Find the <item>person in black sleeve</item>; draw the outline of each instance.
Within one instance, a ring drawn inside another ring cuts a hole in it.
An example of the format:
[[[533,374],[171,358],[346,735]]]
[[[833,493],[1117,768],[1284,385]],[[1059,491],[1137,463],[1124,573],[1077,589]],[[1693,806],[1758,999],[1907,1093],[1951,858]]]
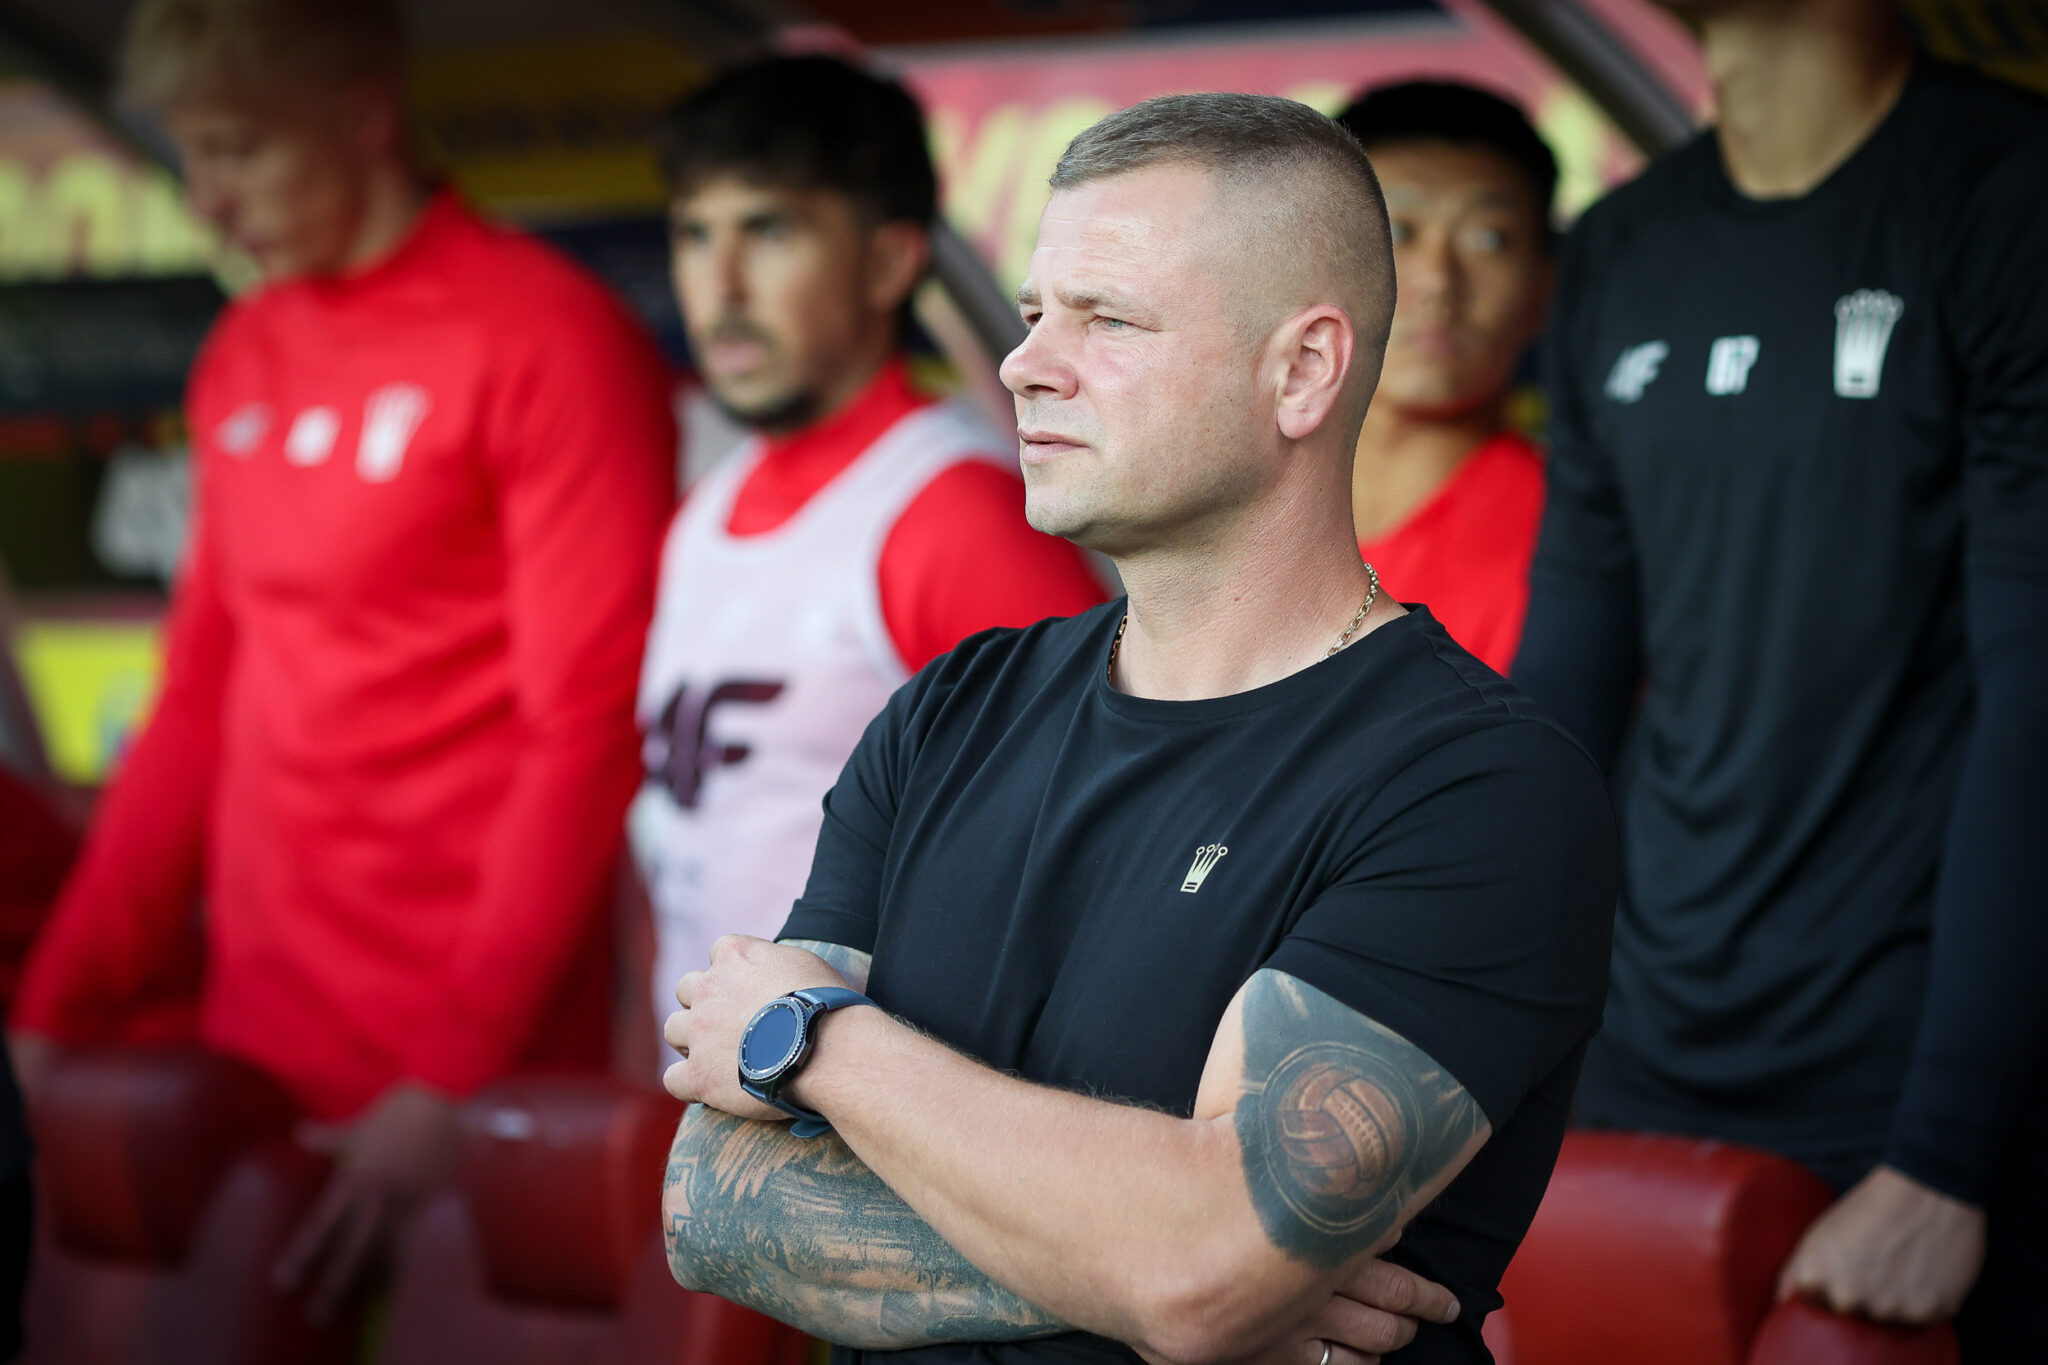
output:
[[[1600,1015],[1618,867],[1613,821],[1597,766],[1564,732],[1417,609],[1391,602],[1357,553],[1349,499],[1352,451],[1381,364],[1394,294],[1385,208],[1364,153],[1342,128],[1302,105],[1263,95],[1192,95],[1157,99],[1104,119],[1065,151],[1020,303],[1029,335],[1002,367],[1017,406],[1031,523],[1112,556],[1129,597],[1076,618],[974,636],[907,683],[870,727],[830,796],[808,885],[776,943],[729,936],[679,985],[669,1089],[694,1102],[672,1151],[663,1208],[675,1276],[839,1342],[838,1360],[1049,1362],[1264,1360],[1279,1365],[1358,1365],[1402,1344],[1409,1362],[1481,1361],[1498,1279],[1536,1210],[1561,1140],[1580,1057]]]
[[[1549,494],[1516,679],[1612,765],[1625,853],[1611,998],[1580,1089],[1587,1124],[1710,1136],[1770,1148],[1807,1164],[1845,1193],[1788,1262],[1780,1288],[1878,1318],[1924,1323],[1957,1312],[1967,1360],[2016,1360],[2048,1338],[2048,1138],[2042,1062],[2048,1015],[2048,449],[2048,106],[2026,94],[1917,56],[1882,0],[1730,0],[1698,8],[1721,124],[1588,212],[1564,249],[1549,364],[1554,404]]]

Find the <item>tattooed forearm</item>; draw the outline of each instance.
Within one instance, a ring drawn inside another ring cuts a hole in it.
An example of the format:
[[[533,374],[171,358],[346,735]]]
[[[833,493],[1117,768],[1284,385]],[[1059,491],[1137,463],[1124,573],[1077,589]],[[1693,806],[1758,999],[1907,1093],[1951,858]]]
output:
[[[820,941],[793,938],[780,940],[790,946],[806,950],[818,956],[842,975],[854,990],[865,990],[872,962],[872,954],[836,944]]]
[[[1489,1131],[1482,1111],[1458,1083],[1410,1043],[1318,990],[1282,973],[1267,969],[1251,979],[1244,1000],[1245,1072],[1235,1123],[1251,1198],[1273,1246],[1299,1261],[1329,1269],[1372,1246],[1398,1225],[1403,1211],[1424,1190],[1463,1161]]]
[[[791,1137],[784,1125],[743,1120],[697,1105],[687,1111],[671,1150],[663,1202],[668,1261],[679,1283],[739,1302],[829,1341],[864,1349],[897,1349],[948,1341],[994,1342],[1049,1335],[1069,1329],[994,1283],[943,1240],[832,1134],[809,1140]]]

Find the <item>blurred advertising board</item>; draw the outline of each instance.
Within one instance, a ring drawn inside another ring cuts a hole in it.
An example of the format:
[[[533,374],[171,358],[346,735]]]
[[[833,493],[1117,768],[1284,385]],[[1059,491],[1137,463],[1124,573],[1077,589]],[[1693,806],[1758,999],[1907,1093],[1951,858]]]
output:
[[[1021,280],[1047,192],[1044,180],[1071,137],[1111,111],[1159,94],[1207,89],[1279,93],[1333,113],[1367,85],[1420,77],[1463,80],[1495,90],[1521,103],[1553,146],[1561,162],[1560,211],[1568,218],[1639,167],[1641,156],[1592,102],[1476,0],[1451,0],[1441,12],[1297,24],[949,47],[903,47],[876,54],[905,77],[927,107],[949,218],[990,260],[1006,290]],[[1639,4],[1607,4],[1621,16],[1622,34],[1695,106],[1704,98],[1704,82],[1682,30]]]

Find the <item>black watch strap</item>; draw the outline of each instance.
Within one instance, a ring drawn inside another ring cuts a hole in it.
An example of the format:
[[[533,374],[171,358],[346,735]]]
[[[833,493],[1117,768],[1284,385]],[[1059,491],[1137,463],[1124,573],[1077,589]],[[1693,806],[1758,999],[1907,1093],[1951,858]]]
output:
[[[792,991],[787,998],[801,1002],[807,1012],[806,1029],[814,1028],[817,1018],[830,1011],[855,1005],[875,1005],[874,1001],[859,992],[839,987],[820,987]],[[817,1137],[831,1130],[831,1124],[823,1115],[795,1104],[777,1094],[765,1095],[746,1082],[742,1077],[742,1087],[794,1119],[789,1131],[793,1136],[806,1139]],[[790,1082],[808,1060],[809,1050],[807,1046],[804,1056],[776,1079],[778,1092]]]

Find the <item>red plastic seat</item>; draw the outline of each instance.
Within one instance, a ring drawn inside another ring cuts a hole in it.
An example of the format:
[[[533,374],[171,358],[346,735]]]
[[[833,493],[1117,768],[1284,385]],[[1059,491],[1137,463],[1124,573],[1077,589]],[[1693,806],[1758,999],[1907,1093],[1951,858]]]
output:
[[[275,1361],[342,1362],[349,1358],[356,1324],[347,1318],[323,1330],[308,1324],[300,1301],[270,1288],[272,1262],[326,1179],[327,1164],[288,1141],[294,1107],[268,1079],[243,1063],[195,1049],[120,1048],[71,1050],[52,1062],[33,1110],[41,1206],[24,1316],[26,1343],[21,1360],[62,1365],[149,1365],[204,1361],[228,1365],[267,1365]]]
[[[1780,1305],[1765,1321],[1752,1346],[1747,1365],[1958,1365],[1959,1352],[1953,1332],[1946,1326],[1932,1330],[1895,1327],[1841,1317],[1803,1299]]]
[[[665,1095],[601,1076],[520,1077],[487,1090],[465,1113],[460,1189],[427,1208],[410,1232],[400,1262],[381,1365],[447,1365],[448,1360],[489,1359],[497,1365],[654,1365],[799,1365],[807,1339],[765,1317],[674,1285],[663,1254],[659,1216],[661,1172],[682,1107]]]
[[[1774,1155],[1728,1144],[1649,1135],[1580,1132],[1568,1135],[1543,1204],[1502,1285],[1507,1320],[1487,1332],[1515,1365],[1809,1365],[1954,1365],[1954,1339],[1947,1327],[1912,1333],[1842,1318],[1801,1302],[1773,1310],[1776,1276],[1810,1222],[1833,1201],[1825,1184],[1800,1166]]]

